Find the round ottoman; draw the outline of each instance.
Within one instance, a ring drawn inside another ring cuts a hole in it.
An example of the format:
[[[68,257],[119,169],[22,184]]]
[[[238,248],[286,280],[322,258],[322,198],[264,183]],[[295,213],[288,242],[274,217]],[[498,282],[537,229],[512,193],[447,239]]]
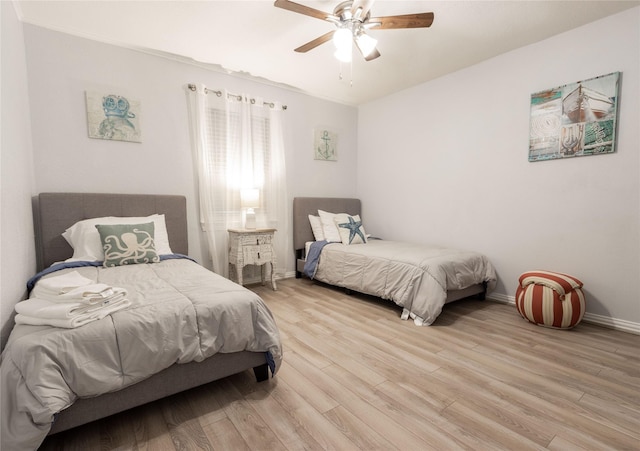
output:
[[[585,312],[585,298],[582,289],[583,283],[575,277],[564,274],[546,271],[532,271],[523,273],[519,278],[519,284],[516,294],[516,305],[519,312],[523,317],[532,323],[552,328],[567,329],[574,327],[582,320]]]

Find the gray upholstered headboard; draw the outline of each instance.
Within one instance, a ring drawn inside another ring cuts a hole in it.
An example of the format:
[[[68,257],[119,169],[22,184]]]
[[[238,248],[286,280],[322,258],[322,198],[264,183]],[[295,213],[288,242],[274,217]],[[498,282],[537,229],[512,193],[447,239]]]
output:
[[[361,215],[361,203],[359,199],[351,198],[306,197],[296,197],[293,201],[293,232],[294,250],[299,250],[304,249],[306,241],[314,241],[314,237],[311,228],[308,215],[317,215],[319,209],[329,212],[336,213],[347,213],[351,215]]]
[[[188,254],[188,239],[186,209],[186,200],[184,196],[170,195],[103,194],[87,193],[41,193],[33,199],[38,270],[44,269],[55,262],[64,260],[72,256],[73,250],[61,234],[69,227],[80,220],[106,216],[146,216],[154,214],[164,214],[166,223],[170,246],[174,253]]]

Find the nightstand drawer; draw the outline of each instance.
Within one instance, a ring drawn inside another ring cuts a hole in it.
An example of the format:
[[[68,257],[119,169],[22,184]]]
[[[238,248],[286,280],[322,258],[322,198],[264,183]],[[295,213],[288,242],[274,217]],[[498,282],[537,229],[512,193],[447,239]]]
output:
[[[241,246],[259,245],[270,244],[272,243],[272,236],[274,235],[268,234],[253,234],[251,235],[239,236],[239,242]]]
[[[243,256],[243,261],[245,265],[250,264],[261,264],[272,261],[272,248],[271,244],[267,244],[263,245],[257,245],[243,246],[242,250]]]

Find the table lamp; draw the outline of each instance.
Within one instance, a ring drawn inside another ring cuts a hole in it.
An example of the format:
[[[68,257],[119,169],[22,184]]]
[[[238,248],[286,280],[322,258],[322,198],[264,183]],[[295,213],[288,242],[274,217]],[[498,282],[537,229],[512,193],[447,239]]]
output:
[[[241,206],[243,209],[247,208],[245,219],[245,229],[256,229],[256,222],[254,208],[259,208],[259,189],[242,189],[241,192]]]

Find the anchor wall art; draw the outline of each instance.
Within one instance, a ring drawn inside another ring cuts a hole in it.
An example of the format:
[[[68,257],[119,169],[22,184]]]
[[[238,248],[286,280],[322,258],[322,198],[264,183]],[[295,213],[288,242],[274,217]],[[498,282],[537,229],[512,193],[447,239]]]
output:
[[[337,161],[337,141],[338,137],[337,133],[331,131],[324,128],[315,128],[314,143],[314,157],[316,160]]]
[[[86,91],[86,96],[88,131],[89,137],[98,139],[137,142],[141,142],[140,117],[140,102],[117,94],[109,93],[104,94]]]
[[[618,105],[620,72],[609,74],[531,94],[530,122],[529,161],[531,162],[572,157],[614,153],[616,149],[616,129]]]

